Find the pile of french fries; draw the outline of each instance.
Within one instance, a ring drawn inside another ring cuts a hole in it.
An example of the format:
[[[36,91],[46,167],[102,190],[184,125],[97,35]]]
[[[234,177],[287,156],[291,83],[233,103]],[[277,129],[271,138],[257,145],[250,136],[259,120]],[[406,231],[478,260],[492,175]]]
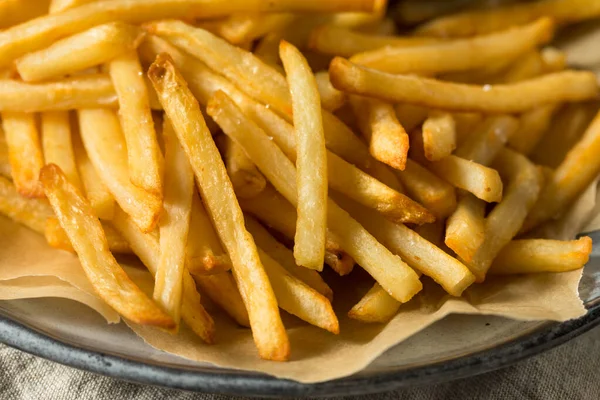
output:
[[[387,322],[423,288],[421,280],[428,276],[454,297],[491,275],[571,271],[583,267],[592,249],[589,237],[560,242],[539,237],[544,225],[561,216],[600,173],[600,115],[597,111],[598,82],[593,72],[567,69],[565,55],[549,45],[557,27],[600,16],[599,0],[547,0],[440,16],[415,2],[400,3],[392,13],[381,0],[109,0],[60,0],[44,1],[8,0],[0,3],[0,116],[0,212],[45,236],[51,246],[76,253],[97,294],[127,320],[176,333],[182,322],[208,344],[219,335],[200,297],[207,297],[241,326],[250,327],[259,355],[266,360],[288,360],[291,349],[279,309],[336,335],[341,328],[331,302],[335,295],[321,274],[325,264],[342,277],[360,266],[372,277],[371,289],[347,312],[350,318],[366,322]],[[135,286],[114,256],[135,253],[156,279],[151,297]],[[400,35],[392,17],[413,23],[436,17]]]

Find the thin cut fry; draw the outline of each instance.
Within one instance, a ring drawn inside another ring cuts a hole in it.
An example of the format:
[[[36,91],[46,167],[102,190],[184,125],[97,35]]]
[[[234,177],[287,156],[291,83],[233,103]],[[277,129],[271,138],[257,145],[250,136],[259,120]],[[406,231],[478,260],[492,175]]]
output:
[[[45,162],[48,164],[52,163],[59,166],[69,181],[80,190],[83,188],[76,165],[71,136],[71,131],[69,113],[61,111],[55,112],[46,112],[41,114],[42,138],[42,144]]]
[[[100,74],[82,75],[45,83],[26,83],[14,80],[0,80],[0,111],[29,112],[52,110],[63,110],[96,107],[114,107],[117,103],[116,93],[108,76]]]
[[[509,116],[492,116],[487,118],[476,127],[470,135],[459,147],[454,154],[457,156],[488,166],[492,163],[494,159],[510,138],[514,136],[519,128],[519,122],[516,118]]]
[[[158,236],[154,230],[152,233],[143,233],[126,213],[116,206],[114,218],[112,223],[116,229],[125,239],[134,253],[136,254],[152,275],[155,276],[158,269],[158,264],[160,257],[160,248]],[[181,317],[190,329],[204,341],[207,343],[214,343],[215,337],[215,329],[213,320],[201,304],[201,299],[192,276],[186,271],[183,276],[183,295],[181,305]],[[230,304],[234,304],[236,299],[231,299]]]
[[[281,30],[287,26],[295,17],[292,13],[270,13],[268,14],[233,14],[221,23],[216,31],[217,34],[233,44],[240,44],[248,41],[252,42],[270,32],[276,32]]]
[[[57,166],[50,164],[43,168],[40,174],[40,179],[43,184],[46,195],[49,200],[56,215],[77,253],[87,277],[99,296],[108,304],[126,318],[135,323],[160,327],[167,329],[173,329],[174,321],[167,315],[142,292],[128,277],[109,251],[107,242],[99,220],[94,215],[91,207],[74,186],[70,184]]]
[[[522,154],[529,155],[546,133],[550,125],[553,114],[557,108],[556,104],[541,106],[533,109],[523,114],[520,119],[520,127],[518,131],[509,138],[509,146]]]
[[[410,47],[387,47],[353,55],[350,59],[354,63],[386,72],[398,74],[415,73],[441,73],[457,71],[466,71],[486,67],[491,64],[513,60],[540,45],[546,43],[552,38],[554,29],[552,20],[548,18],[542,18],[527,25],[508,29],[502,32],[468,38]]]
[[[342,107],[346,103],[347,97],[344,93],[334,88],[331,84],[329,79],[329,75],[327,71],[321,71],[314,74],[320,96],[321,102],[322,107],[328,111],[333,112]]]
[[[348,313],[348,317],[366,323],[386,323],[394,317],[400,308],[401,303],[397,301],[392,297],[376,282],[371,289],[361,299]]]
[[[220,237],[232,260],[233,272],[249,315],[255,342],[262,358],[272,360],[286,360],[289,356],[289,341],[281,320],[274,293],[259,258],[253,239],[244,227],[243,217],[227,174],[211,135],[206,127],[198,104],[171,60],[166,54],[158,57],[149,70],[148,74],[158,94],[162,105],[189,159],[203,196]]]
[[[409,146],[409,138],[404,128],[397,119],[395,111],[391,104],[373,99],[369,99],[358,96],[351,96],[351,105],[359,126],[362,135],[369,144],[369,150],[371,155],[376,159],[398,170],[404,170]]]
[[[28,198],[22,197],[17,191],[13,183],[0,175],[0,213],[9,217],[13,220],[39,233],[44,234],[46,219],[54,216],[51,206],[44,199]]]
[[[479,86],[445,82],[429,78],[405,75],[394,75],[362,67],[337,57],[332,61],[329,72],[331,81],[334,87],[345,92],[380,98],[392,102],[409,102],[420,105],[449,110],[466,111],[479,111],[491,113],[511,113],[522,112],[544,104],[560,102],[574,102],[595,98],[598,92],[598,86],[595,75],[588,71],[566,71],[549,74],[536,78],[512,84]]]
[[[162,165],[163,161],[152,119],[148,92],[139,60],[135,51],[128,51],[111,61],[108,67],[111,78],[118,96],[119,106],[119,114],[127,147],[128,167],[130,178],[133,184],[155,195],[162,197]]]
[[[430,161],[438,161],[452,153],[456,147],[456,128],[454,120],[451,114],[447,113],[432,112],[423,124],[422,131],[425,157]]]
[[[71,252],[75,252],[69,239],[66,233],[62,228],[59,221],[54,217],[48,217],[45,221],[44,235],[49,245],[56,248]],[[102,223],[102,227],[104,231],[110,251],[114,253],[131,254],[131,250],[127,242],[114,228],[110,223]]]
[[[118,119],[114,111],[103,109],[86,109],[78,111],[80,132],[83,143],[91,162],[100,178],[109,190],[121,208],[130,215],[142,231],[147,232],[153,230],[158,221],[162,206],[161,199],[139,188],[131,183],[126,163],[127,159],[125,142]]]
[[[248,158],[240,146],[224,134],[216,138],[216,142],[222,154],[229,177],[237,196],[243,198],[254,197],[264,189],[266,185],[266,180],[257,168]]]
[[[0,29],[5,29],[43,15],[47,13],[50,1],[48,0],[29,1],[25,0],[5,0],[0,3]]]
[[[155,279],[153,298],[173,319],[176,325],[179,326],[182,294],[182,282],[186,257],[186,243],[188,239],[192,201],[194,190],[194,175],[186,155],[178,141],[167,119],[165,119],[165,126],[162,131],[165,144],[165,183],[163,209],[159,223],[160,260]]]
[[[327,159],[321,112],[320,98],[316,82],[309,66],[299,50],[287,42],[282,41],[280,45],[280,56],[285,69],[292,102],[294,126],[297,146],[296,164],[297,176],[297,217],[294,245],[294,256],[297,264],[311,269],[322,270],[324,261],[326,226],[328,184],[327,173]]]
[[[464,193],[459,202],[457,208],[447,221],[444,243],[451,249],[465,262],[471,262],[476,252],[483,243],[485,236],[485,202],[468,193]]]
[[[51,0],[49,10],[49,14],[57,13],[73,8],[80,6],[87,3],[98,1],[99,0]]]
[[[494,260],[489,271],[490,274],[517,274],[551,272],[565,272],[581,268],[588,262],[592,247],[592,239],[585,235],[577,240],[565,241],[542,239],[535,239],[513,240],[506,245]]]
[[[3,176],[7,178],[12,178],[11,172],[11,168],[9,158],[9,154],[4,131],[3,130],[0,124],[0,176]]]
[[[29,197],[44,197],[44,192],[39,180],[39,173],[44,164],[43,154],[35,118],[34,114],[18,112],[2,112],[2,119],[3,128],[6,136],[6,140],[11,168],[12,179],[19,193],[24,196]]]
[[[203,294],[205,294],[215,303],[240,325],[246,327],[250,327],[250,321],[244,303],[232,274],[227,272],[210,275],[192,275]]]
[[[372,236],[357,222],[331,200],[328,200],[328,226],[337,242],[398,301],[406,302],[423,287],[414,271],[398,258],[393,255]],[[292,204],[296,204],[297,200],[295,184],[295,169],[293,165],[281,150],[267,136],[262,130],[246,117],[224,93],[218,92],[208,105],[208,113],[224,128],[225,132],[240,144],[259,169]],[[229,128],[242,123],[246,126],[244,134],[240,134],[238,129]],[[226,122],[230,126],[224,126]]]

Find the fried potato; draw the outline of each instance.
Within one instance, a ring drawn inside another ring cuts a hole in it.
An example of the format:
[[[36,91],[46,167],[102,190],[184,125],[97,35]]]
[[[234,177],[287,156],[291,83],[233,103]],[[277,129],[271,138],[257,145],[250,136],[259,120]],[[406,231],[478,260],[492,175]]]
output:
[[[392,297],[376,282],[371,289],[361,299],[356,305],[354,305],[348,313],[348,317],[366,323],[386,323],[394,317],[400,308],[401,303],[397,301]]]
[[[423,124],[422,129],[424,152],[425,157],[430,161],[438,161],[445,157],[450,155],[456,148],[456,128],[454,120],[450,113],[436,112],[432,112]]]
[[[416,128],[422,125],[428,116],[430,112],[428,108],[408,103],[402,103],[396,105],[395,109],[397,117],[400,123],[405,129],[407,132],[411,132]]]
[[[66,233],[62,228],[59,221],[53,216],[46,219],[44,233],[46,240],[50,246],[74,253],[75,251]],[[104,222],[102,225],[110,251],[114,253],[131,254],[132,252],[127,242],[115,229],[110,223]]]
[[[132,219],[120,207],[116,207],[112,223],[116,229],[125,239],[128,243],[131,249],[139,258],[153,276],[156,275],[160,258],[160,246],[158,236],[156,230],[150,233],[142,233]],[[183,291],[181,305],[181,317],[188,327],[198,336],[207,343],[214,343],[215,339],[215,330],[214,323],[210,315],[206,311],[202,305],[200,295],[197,290],[194,280],[186,270],[183,275]],[[230,303],[233,307],[235,303],[235,299],[230,299]]]
[[[80,132],[85,149],[99,177],[109,190],[120,207],[132,217],[140,229],[144,232],[148,232],[154,229],[158,221],[162,207],[160,198],[141,189],[131,183],[126,163],[127,159],[126,146],[118,119],[114,111],[103,109],[87,109],[78,111]]]
[[[470,135],[460,146],[454,154],[458,156],[478,163],[487,166],[491,164],[499,152],[510,139],[517,133],[520,126],[519,122],[516,118],[509,116],[492,116],[487,118],[476,127]]]
[[[455,124],[457,146],[460,146],[473,132],[477,126],[481,123],[483,119],[483,115],[479,113],[473,112],[456,112],[452,114]]]
[[[44,160],[38,130],[36,124],[36,115],[22,112],[2,112],[2,123],[8,149],[9,160],[11,167],[11,176],[18,192],[22,195],[28,197],[44,197],[44,192],[39,180],[39,173],[44,164]]]
[[[57,13],[73,8],[80,6],[87,3],[98,1],[99,0],[51,0],[50,2],[49,13],[52,14]]]
[[[540,45],[547,43],[553,37],[554,29],[552,20],[548,18],[542,18],[536,21],[524,26],[510,28],[502,32],[468,38],[408,47],[395,47],[389,46],[379,49],[353,55],[350,60],[355,63],[367,67],[395,74],[418,73],[440,73],[473,70],[479,68],[484,68],[491,64],[513,60]]]
[[[192,275],[201,291],[223,310],[237,323],[241,326],[250,327],[250,321],[244,303],[232,274],[228,272],[223,272],[210,275]]]
[[[520,128],[515,134],[510,137],[508,141],[510,147],[525,155],[529,155],[546,133],[551,123],[553,113],[554,113],[558,107],[555,103],[535,108],[523,114],[520,119]]]
[[[254,14],[233,14],[220,23],[214,32],[231,43],[239,45],[245,42],[251,42],[265,35],[270,32],[275,32],[280,31],[295,19],[295,15],[291,13],[276,13]]]
[[[4,177],[12,179],[11,168],[9,158],[9,153],[4,132],[0,125],[0,176],[4,176]]]
[[[265,359],[282,361],[288,359],[290,350],[288,338],[280,317],[276,299],[266,273],[259,258],[253,239],[244,227],[243,216],[218,151],[206,126],[198,104],[168,55],[163,55],[158,57],[149,70],[148,74],[157,92],[162,105],[189,159],[203,197],[220,237],[232,260],[232,270],[248,312],[255,342],[261,357]]]
[[[167,315],[132,282],[111,254],[101,225],[89,204],[81,195],[75,187],[69,183],[64,175],[56,165],[50,164],[41,169],[40,178],[47,197],[50,202],[55,213],[77,253],[87,277],[99,296],[109,305],[126,318],[135,323],[160,327],[166,329],[171,329],[175,326],[173,320]]]
[[[461,197],[456,210],[447,220],[444,243],[458,255],[463,261],[468,263],[472,261],[476,252],[483,243],[485,236],[485,211],[486,203],[479,199],[469,193],[464,193]]]
[[[27,112],[32,112],[52,110],[64,110],[97,107],[115,107],[117,103],[116,93],[109,77],[102,74],[95,74],[91,75],[81,75],[50,82],[34,83],[26,83],[14,80],[0,80],[0,111]]]
[[[162,192],[163,158],[159,146],[150,110],[149,91],[143,78],[143,73],[136,51],[128,51],[113,59],[108,65],[109,73],[117,94],[119,103],[119,115],[127,147],[129,177],[133,184],[161,198]]]
[[[321,106],[328,111],[333,112],[342,107],[347,102],[347,96],[342,92],[333,87],[329,79],[329,75],[327,71],[320,71],[314,74],[321,101]]]
[[[0,29],[5,29],[10,27],[40,16],[48,12],[50,0],[26,1],[28,0],[5,0],[0,3]]]
[[[45,229],[46,219],[54,216],[52,209],[45,199],[27,198],[20,195],[13,183],[0,175],[0,213],[5,215],[17,222],[39,233],[43,234]]]
[[[359,66],[337,56],[332,62],[329,70],[331,82],[337,89],[350,93],[373,97],[392,102],[407,102],[440,109],[462,111],[480,111],[490,113],[513,113],[522,112],[547,103],[581,101],[593,98],[598,94],[598,85],[594,74],[587,71],[566,71],[549,74],[536,78],[512,84],[479,86],[445,82],[429,78],[405,75],[394,75]]]
[[[81,191],[83,187],[76,164],[71,135],[71,131],[69,113],[64,111],[56,111],[54,112],[45,112],[41,114],[41,123],[42,145],[45,162],[47,164],[53,163],[59,166],[69,181]]]
[[[514,240],[505,245],[494,260],[488,274],[517,274],[551,272],[565,272],[581,268],[588,262],[592,249],[592,239],[585,235],[577,240],[565,241],[542,239],[532,239]]]

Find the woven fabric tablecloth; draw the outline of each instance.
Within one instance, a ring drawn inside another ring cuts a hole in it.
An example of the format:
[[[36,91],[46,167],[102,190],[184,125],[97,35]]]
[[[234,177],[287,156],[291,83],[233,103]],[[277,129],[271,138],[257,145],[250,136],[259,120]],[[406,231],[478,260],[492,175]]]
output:
[[[414,387],[375,395],[350,397],[346,399],[406,399],[417,400],[452,399],[538,399],[542,400],[563,399],[600,399],[600,326],[564,345],[505,369],[470,378],[437,385]],[[133,384],[67,367],[41,359],[0,344],[0,400],[38,399],[75,400],[135,399],[144,400],[164,399],[189,400],[235,399],[228,396],[192,393]]]

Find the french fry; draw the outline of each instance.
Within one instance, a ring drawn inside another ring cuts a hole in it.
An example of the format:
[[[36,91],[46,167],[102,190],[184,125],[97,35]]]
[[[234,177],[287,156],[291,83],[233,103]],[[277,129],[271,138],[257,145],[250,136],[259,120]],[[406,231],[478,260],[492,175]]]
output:
[[[57,218],[53,217],[49,217],[45,221],[44,235],[49,245],[56,248],[71,252],[75,252],[67,234],[62,228]],[[104,231],[110,251],[114,253],[129,254],[132,252],[127,242],[114,228],[110,223],[102,223],[102,227]]]
[[[403,103],[396,105],[395,109],[397,118],[406,131],[410,132],[421,125],[425,121],[429,114],[429,110],[425,107],[420,106],[408,103]]]
[[[121,21],[133,24],[164,18],[203,19],[212,19],[229,15],[233,13],[288,12],[311,12],[370,11],[377,6],[378,0],[363,0],[350,2],[339,0],[325,2],[316,0],[304,1],[284,1],[270,2],[262,0],[235,0],[225,3],[219,0],[185,0],[181,1],[165,0],[128,1],[113,2],[94,2],[57,14],[44,16],[34,20],[15,26],[0,33],[0,64],[6,65],[24,54],[49,46],[58,39],[80,32],[88,28],[113,21]]]
[[[480,124],[483,119],[483,115],[479,113],[469,112],[460,112],[452,114],[455,122],[455,126],[457,146],[459,146],[469,137],[476,127]]]
[[[382,36],[367,34],[331,24],[327,24],[314,29],[311,34],[308,43],[308,48],[321,53],[339,56],[349,57],[355,54],[378,49],[385,47],[401,47],[399,48],[427,45],[433,44],[439,42],[438,39],[407,37],[398,37]]]
[[[418,28],[416,34],[424,36],[455,37],[465,37],[497,31],[513,26],[525,24],[544,16],[550,17],[559,24],[571,23],[590,18],[600,15],[600,4],[594,0],[545,0],[536,2],[498,7],[492,10],[481,10],[467,11],[436,19]]]
[[[508,139],[509,146],[523,154],[528,155],[532,151],[547,132],[551,122],[552,116],[557,108],[556,104],[541,106],[533,109],[523,114],[520,119],[520,127],[518,131]]]
[[[295,222],[297,218],[296,211],[292,205],[276,191],[273,187],[268,184],[262,192],[253,198],[247,199],[240,199],[240,204],[243,210],[251,214],[273,229],[279,232],[291,241],[295,235]],[[352,270],[354,265],[354,260],[343,251],[338,243],[336,243],[331,233],[328,231],[327,236],[325,258],[325,263],[342,276],[349,274]]]
[[[357,222],[331,200],[327,203],[328,215],[327,222],[331,233],[338,243],[398,301],[406,302],[421,290],[422,286],[415,272],[397,257],[393,255],[372,236]],[[218,92],[208,105],[208,113],[219,123],[226,133],[239,143],[261,171],[275,186],[293,205],[297,202],[297,197],[295,185],[295,169],[292,163],[258,126],[248,119],[223,92]],[[230,129],[239,125],[243,121],[245,128],[244,134],[240,134],[240,128]]]
[[[253,41],[265,35],[270,32],[275,32],[280,31],[288,25],[295,18],[294,14],[288,13],[271,13],[267,14],[234,14],[225,19],[219,26],[215,33],[224,38],[231,43],[238,45],[247,41]]]
[[[458,255],[463,261],[468,263],[472,261],[476,252],[483,243],[485,236],[485,202],[468,193],[464,193],[459,202],[456,210],[447,220],[444,243]]]
[[[143,78],[143,73],[136,51],[128,51],[113,59],[108,65],[109,73],[118,96],[119,106],[119,114],[123,132],[127,146],[128,166],[131,181],[135,185],[157,196],[162,198],[162,186],[161,177],[163,173],[162,168],[163,161],[152,119],[148,92],[149,91]]]
[[[144,32],[137,27],[118,22],[97,26],[83,32],[58,41],[49,47],[39,51],[26,54],[15,62],[17,71],[23,80],[27,82],[41,81],[56,78],[75,73],[108,61],[123,53],[134,50],[143,38]]]
[[[401,303],[397,301],[392,297],[376,282],[371,289],[361,299],[356,305],[354,305],[348,313],[348,317],[366,323],[385,323],[391,320],[397,313],[401,305]]]
[[[162,207],[161,199],[136,186],[131,183],[126,163],[127,159],[126,146],[117,115],[114,111],[103,109],[86,109],[78,111],[80,133],[85,149],[94,168],[100,178],[121,208],[130,215],[143,232],[148,232],[154,229],[158,221]]]
[[[34,83],[26,83],[14,80],[0,80],[0,111],[31,112],[53,110],[64,110],[95,107],[114,107],[117,103],[116,93],[109,77],[101,74],[81,75],[50,82]]]
[[[433,112],[429,116],[424,122],[422,128],[424,151],[425,157],[430,161],[438,161],[452,153],[456,147],[456,128],[454,120],[451,114],[447,113]]]
[[[505,148],[498,155],[493,165],[509,183],[506,193],[501,201],[489,214],[486,219],[484,241],[475,254],[472,261],[467,264],[476,277],[478,282],[482,282],[485,278],[486,274],[494,259],[504,246],[514,238],[521,228],[529,212],[535,210],[534,205],[540,193],[543,178],[539,170],[525,157],[515,152]]]
[[[12,182],[0,175],[0,213],[5,215],[17,222],[26,226],[34,231],[44,234],[46,219],[54,216],[51,206],[44,199],[30,198],[26,198],[20,195]]]
[[[87,3],[98,1],[99,0],[51,0],[50,2],[49,13],[52,14],[57,13],[73,8],[80,6]]]
[[[266,181],[264,177],[258,170],[254,164],[248,159],[242,148],[225,135],[222,135],[216,138],[216,143],[222,154],[227,170],[230,179],[237,196],[242,198],[253,197],[262,191],[266,185]]]
[[[32,2],[25,0],[5,0],[0,3],[0,29],[5,29],[10,27],[40,16],[47,13],[50,1],[48,0],[41,0]]]
[[[438,177],[434,174],[411,159],[407,159],[405,171],[398,171],[398,176],[405,187],[408,194],[433,213],[437,219],[443,219],[452,213],[456,207],[456,191],[453,186]]]
[[[333,87],[329,79],[329,75],[327,71],[320,71],[314,74],[321,101],[322,107],[328,111],[333,112],[342,107],[347,102],[347,96],[342,92]]]
[[[286,311],[313,325],[317,326],[335,334],[339,334],[339,323],[330,303],[328,299],[294,276],[274,260],[265,252],[259,248],[258,250],[262,262],[272,284],[279,306]]]
[[[333,296],[333,292],[321,277],[318,272],[296,265],[293,254],[289,249],[279,242],[255,219],[249,215],[245,215],[245,224],[247,229],[252,235],[259,248],[266,252],[269,256],[297,278],[326,297],[331,300]]]
[[[397,119],[395,111],[391,104],[372,99],[364,98],[357,96],[352,96],[350,100],[351,105],[357,120],[358,125],[363,136],[369,144],[369,150],[371,155],[376,159],[398,170],[404,170],[405,168],[409,145],[409,138],[404,128]]]
[[[125,239],[128,243],[131,249],[139,258],[153,276],[156,275],[160,258],[160,246],[157,231],[150,233],[142,233],[132,219],[120,207],[116,207],[113,220],[111,221],[115,228]],[[198,336],[207,343],[214,343],[215,337],[215,330],[214,323],[210,315],[206,311],[202,305],[200,295],[197,290],[195,282],[189,272],[185,271],[183,275],[183,292],[181,306],[181,317],[188,327]],[[236,299],[232,298],[229,304],[233,305]]]
[[[581,268],[588,262],[592,247],[592,239],[585,235],[577,240],[565,241],[542,239],[532,239],[514,240],[505,245],[494,260],[488,274],[517,274],[551,272],[565,272]]]
[[[205,124],[198,104],[168,55],[158,57],[149,70],[148,74],[157,92],[162,105],[189,159],[203,196],[220,237],[232,260],[232,270],[248,312],[255,342],[261,357],[265,359],[283,361],[289,357],[289,341],[281,320],[274,293],[258,255],[253,239],[244,227],[243,216],[218,151]]]
[[[163,133],[165,145],[165,184],[163,208],[158,227],[159,231],[160,257],[158,268],[155,275],[155,282],[153,296],[154,300],[171,316],[178,328],[181,317],[182,282],[186,257],[186,246],[190,224],[190,219],[194,189],[194,175],[186,155],[166,118]]]
[[[547,47],[539,51],[531,51],[523,56],[515,62],[505,71],[500,74],[497,80],[498,83],[511,83],[529,79],[547,73],[559,71],[564,69],[566,65],[566,55],[561,51],[551,47]]]
[[[475,128],[468,138],[458,147],[454,154],[459,157],[467,159],[486,166],[490,165],[499,152],[510,139],[519,132],[520,126],[519,120],[510,116],[493,116],[487,118]]]
[[[507,85],[481,86],[444,82],[434,79],[405,75],[394,75],[362,67],[341,58],[334,58],[329,69],[331,82],[337,89],[350,93],[374,97],[393,102],[410,102],[415,104],[448,110],[465,111],[480,111],[490,113],[513,113],[522,112],[547,103],[582,101],[593,98],[597,95],[598,85],[594,74],[586,71],[566,71],[549,74],[529,80]]]
[[[69,113],[62,111],[46,112],[41,114],[42,145],[45,162],[47,164],[53,163],[59,166],[69,181],[81,191],[83,188],[76,165],[75,158],[71,136],[71,131]]]
[[[87,277],[97,293],[105,302],[126,318],[135,323],[160,327],[166,329],[171,329],[175,326],[173,320],[167,315],[142,292],[129,278],[113,257],[108,248],[108,244],[100,223],[89,204],[81,195],[75,187],[69,183],[64,175],[56,165],[50,164],[41,169],[40,177],[44,190],[61,225],[67,234],[77,253]]]
[[[567,55],[562,51],[553,47],[547,47],[541,50],[541,55],[544,69],[545,73],[558,71],[565,69],[567,62]]]
[[[552,20],[548,18],[542,18],[525,26],[510,28],[504,31],[475,37],[409,47],[386,47],[353,55],[350,60],[355,63],[367,67],[395,74],[418,73],[440,73],[458,71],[466,71],[486,67],[499,61],[504,62],[515,59],[536,47],[549,41],[553,37],[554,28]]]
[[[192,275],[203,294],[205,294],[215,303],[240,325],[246,327],[250,327],[249,317],[235,281],[232,274],[228,272],[224,272],[210,275]]]
[[[0,176],[3,176],[7,178],[12,178],[11,169],[9,158],[9,153],[7,144],[4,132],[0,124]]]
[[[538,203],[536,204],[524,225],[522,230],[526,231],[560,214],[592,181],[600,171],[600,161],[596,155],[600,148],[600,113],[598,113],[581,138],[568,153],[563,161],[555,170],[552,180],[546,184],[539,197]]]
[[[294,128],[296,135],[297,151],[296,158],[297,182],[297,218],[294,245],[294,256],[297,264],[311,269],[322,270],[324,261],[326,229],[328,188],[327,169],[327,158],[321,113],[320,98],[316,82],[309,66],[299,50],[287,42],[282,41],[280,45],[280,57],[284,67],[292,101]]]
[[[44,164],[44,160],[38,131],[34,114],[19,112],[2,112],[2,123],[5,134],[11,168],[12,179],[19,193],[24,196],[29,197],[44,197],[44,192],[39,180],[39,173]]]

